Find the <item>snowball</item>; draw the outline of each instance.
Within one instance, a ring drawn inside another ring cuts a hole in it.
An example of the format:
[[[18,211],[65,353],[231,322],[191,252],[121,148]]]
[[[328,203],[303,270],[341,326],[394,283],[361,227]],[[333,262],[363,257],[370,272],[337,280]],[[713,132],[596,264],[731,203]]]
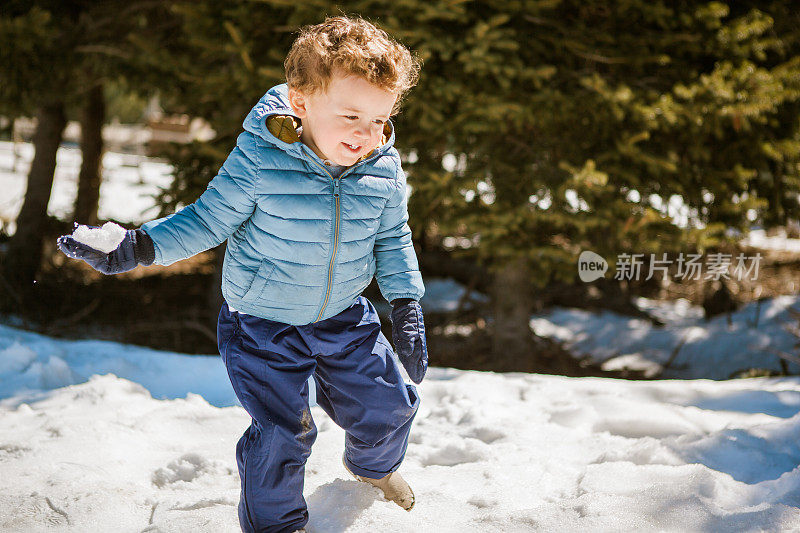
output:
[[[72,236],[75,240],[104,253],[109,253],[115,250],[123,240],[126,234],[126,230],[117,224],[112,222],[107,222],[102,227],[96,228],[80,225],[73,231]]]

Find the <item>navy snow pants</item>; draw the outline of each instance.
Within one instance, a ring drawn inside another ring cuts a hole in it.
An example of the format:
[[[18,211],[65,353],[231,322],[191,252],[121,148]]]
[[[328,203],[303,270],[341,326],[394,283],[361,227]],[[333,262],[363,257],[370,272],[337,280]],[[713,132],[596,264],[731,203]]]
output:
[[[398,362],[389,343],[380,330],[379,318],[372,303],[360,296],[349,308],[326,320],[301,326],[293,326],[230,311],[224,302],[218,320],[218,346],[236,395],[253,420],[237,444],[236,453],[241,483],[239,521],[244,532],[292,532],[303,527],[309,519],[303,492],[305,464],[318,433],[309,409],[309,376],[315,376],[317,404],[346,432],[344,458],[350,471],[365,477],[380,478],[397,469],[404,458],[412,421],[419,407],[419,399],[414,385],[404,383]]]

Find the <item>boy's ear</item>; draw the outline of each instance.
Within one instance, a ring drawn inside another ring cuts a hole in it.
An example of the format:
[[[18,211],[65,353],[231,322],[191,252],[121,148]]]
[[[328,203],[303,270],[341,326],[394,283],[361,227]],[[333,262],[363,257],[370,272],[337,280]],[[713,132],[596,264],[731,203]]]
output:
[[[293,111],[297,116],[298,118],[303,119],[307,114],[307,98],[303,93],[295,89],[289,89],[288,94],[289,103]]]

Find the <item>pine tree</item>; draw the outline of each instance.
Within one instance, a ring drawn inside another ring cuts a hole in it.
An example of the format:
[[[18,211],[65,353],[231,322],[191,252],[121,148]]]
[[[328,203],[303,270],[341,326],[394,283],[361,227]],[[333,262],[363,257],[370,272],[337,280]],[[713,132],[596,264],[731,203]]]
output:
[[[387,18],[395,28],[407,28],[407,42],[421,51],[426,60],[421,83],[407,103],[401,127],[417,158],[409,168],[415,224],[436,237],[460,237],[463,242],[480,243],[467,251],[493,268],[495,275],[495,358],[513,363],[529,350],[529,294],[554,280],[574,280],[577,254],[586,248],[612,259],[624,252],[658,253],[688,249],[705,250],[721,240],[725,227],[745,229],[753,218],[772,223],[798,214],[798,15],[791,2],[576,2],[547,0],[530,2],[500,1],[400,9]],[[694,225],[689,228],[677,227],[658,204],[680,196]],[[459,163],[453,169],[441,168],[446,153]]]
[[[39,121],[34,139],[35,154],[28,180],[25,202],[17,219],[17,228],[2,262],[5,275],[21,288],[28,288],[41,264],[43,239],[46,233],[47,209],[53,180],[56,154],[70,109],[83,107],[84,160],[81,169],[79,194],[77,203],[78,217],[86,216],[89,223],[96,217],[102,147],[103,100],[101,87],[105,80],[129,76],[148,79],[148,75],[137,70],[139,62],[132,40],[134,33],[143,38],[170,21],[169,10],[162,4],[146,0],[93,2],[75,1],[7,2],[0,16],[0,111],[11,117],[35,114]]]

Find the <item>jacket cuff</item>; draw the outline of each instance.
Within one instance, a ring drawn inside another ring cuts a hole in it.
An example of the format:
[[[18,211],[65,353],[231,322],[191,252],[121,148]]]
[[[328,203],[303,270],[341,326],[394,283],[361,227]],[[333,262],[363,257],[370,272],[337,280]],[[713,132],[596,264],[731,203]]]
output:
[[[424,291],[416,292],[418,291],[409,291],[403,292],[383,293],[384,298],[390,303],[400,299],[408,299],[417,301],[421,300]]]
[[[156,258],[155,246],[150,236],[143,229],[138,229],[134,231],[133,247],[134,245],[134,256],[137,263],[147,266],[152,265]]]

